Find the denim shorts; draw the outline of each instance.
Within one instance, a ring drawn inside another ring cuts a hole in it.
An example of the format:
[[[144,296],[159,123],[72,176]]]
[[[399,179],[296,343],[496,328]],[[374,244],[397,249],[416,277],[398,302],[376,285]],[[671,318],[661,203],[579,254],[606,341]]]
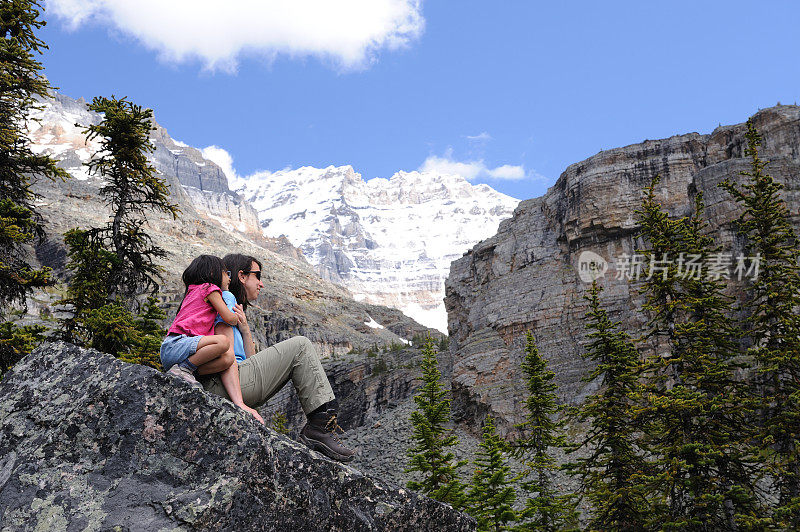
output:
[[[202,336],[170,335],[165,338],[161,345],[160,352],[161,363],[165,371],[169,370],[172,366],[185,360],[196,352],[198,344]]]

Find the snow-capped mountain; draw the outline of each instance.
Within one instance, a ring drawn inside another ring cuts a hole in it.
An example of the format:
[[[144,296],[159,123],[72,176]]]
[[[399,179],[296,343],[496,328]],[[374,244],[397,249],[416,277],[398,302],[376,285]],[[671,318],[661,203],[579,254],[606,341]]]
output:
[[[230,189],[224,172],[219,166],[203,157],[200,151],[171,138],[163,127],[155,124],[150,139],[156,149],[149,157],[157,171],[164,176],[180,206],[192,208],[202,215],[220,222],[225,226],[243,233],[260,234],[256,212]],[[46,153],[57,159],[59,166],[65,169],[77,180],[99,180],[99,176],[89,176],[85,164],[100,147],[99,140],[86,141],[85,126],[100,123],[101,117],[98,113],[89,111],[83,98],[78,100],[54,92],[52,98],[41,102],[39,108],[32,111],[28,125],[28,135],[32,143],[31,148],[35,153]]]
[[[330,167],[321,169],[310,167],[274,172],[262,172],[248,178],[235,180],[231,186],[257,209],[264,233],[274,237],[285,235],[292,244],[300,248],[322,276],[349,288],[357,299],[398,308],[419,322],[446,332],[446,313],[443,302],[444,285],[451,263],[478,242],[494,234],[501,220],[510,217],[519,200],[500,193],[485,185],[473,185],[460,176],[415,172],[398,172],[389,179],[377,178],[366,181],[350,166]]]

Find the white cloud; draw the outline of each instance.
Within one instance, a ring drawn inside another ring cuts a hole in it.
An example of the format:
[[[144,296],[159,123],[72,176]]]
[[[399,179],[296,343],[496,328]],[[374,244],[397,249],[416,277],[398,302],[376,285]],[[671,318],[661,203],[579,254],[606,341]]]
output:
[[[293,57],[313,56],[332,61],[343,68],[364,68],[381,49],[393,50],[407,45],[421,35],[425,23],[421,10],[421,0],[230,0],[226,2],[206,0],[47,0],[47,11],[63,19],[72,30],[90,21],[109,25],[137,39],[149,48],[157,51],[162,59],[169,62],[181,62],[197,58],[210,70],[221,69],[233,72],[242,54],[258,54],[271,59],[281,54]]]
[[[215,145],[211,145],[201,150],[202,156],[207,159],[217,164],[221,168],[228,178],[229,186],[233,186],[234,182],[239,179],[239,177],[233,165],[233,159],[229,152],[222,148]]]
[[[443,157],[432,155],[427,158],[419,168],[419,171],[446,174],[452,174],[459,175],[470,181],[482,178],[487,178],[499,180],[520,180],[526,178],[527,174],[523,166],[519,165],[504,165],[490,169],[483,160],[465,161],[467,162],[454,160],[452,156],[452,150],[447,150]]]
[[[487,142],[493,139],[489,133],[484,131],[477,135],[471,136],[466,134],[466,138],[470,141],[479,142]]]
[[[445,174],[459,175],[469,180],[477,179],[480,175],[486,171],[486,167],[482,161],[462,162],[454,160],[446,156],[442,158],[431,154],[418,169],[423,172],[431,172]]]
[[[489,176],[496,179],[517,180],[522,179],[526,177],[525,171],[522,166],[512,165],[503,165],[487,171]]]
[[[534,171],[526,171],[522,165],[503,165],[493,168],[488,167],[483,160],[469,161],[458,161],[453,158],[452,149],[448,149],[442,157],[432,155],[427,158],[417,170],[421,172],[429,172],[444,175],[458,175],[470,181],[481,179],[508,180],[520,180],[528,178],[535,180],[546,180],[546,178]],[[202,156],[218,165],[227,176],[229,185],[232,190],[239,188],[245,180],[267,176],[273,172],[261,170],[247,176],[240,176],[234,166],[233,158],[227,150],[216,145],[212,145],[201,149]],[[288,167],[282,171],[288,171],[292,169]]]

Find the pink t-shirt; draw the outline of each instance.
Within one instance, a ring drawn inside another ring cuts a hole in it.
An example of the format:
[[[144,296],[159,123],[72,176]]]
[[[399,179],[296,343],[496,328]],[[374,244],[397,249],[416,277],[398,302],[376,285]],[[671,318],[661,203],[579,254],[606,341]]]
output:
[[[214,292],[222,292],[219,287],[210,283],[205,283],[198,285],[189,285],[187,294],[168,332],[193,336],[206,336],[214,334],[214,323],[217,311],[204,299]]]

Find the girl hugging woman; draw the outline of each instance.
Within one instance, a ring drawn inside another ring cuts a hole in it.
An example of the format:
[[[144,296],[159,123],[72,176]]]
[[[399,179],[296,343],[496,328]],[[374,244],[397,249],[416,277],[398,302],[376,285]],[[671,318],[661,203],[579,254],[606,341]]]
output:
[[[237,313],[230,310],[223,300],[222,291],[228,290],[230,282],[230,272],[225,269],[221,258],[210,255],[201,255],[192,261],[183,273],[182,277],[186,290],[178,312],[161,346],[160,355],[162,364],[167,373],[182,379],[193,386],[202,388],[195,375],[219,374],[220,381],[233,403],[251,414],[263,424],[263,420],[258,412],[243,403],[233,347],[226,335],[214,334],[215,318],[219,315],[224,322],[232,326],[239,324]]]

